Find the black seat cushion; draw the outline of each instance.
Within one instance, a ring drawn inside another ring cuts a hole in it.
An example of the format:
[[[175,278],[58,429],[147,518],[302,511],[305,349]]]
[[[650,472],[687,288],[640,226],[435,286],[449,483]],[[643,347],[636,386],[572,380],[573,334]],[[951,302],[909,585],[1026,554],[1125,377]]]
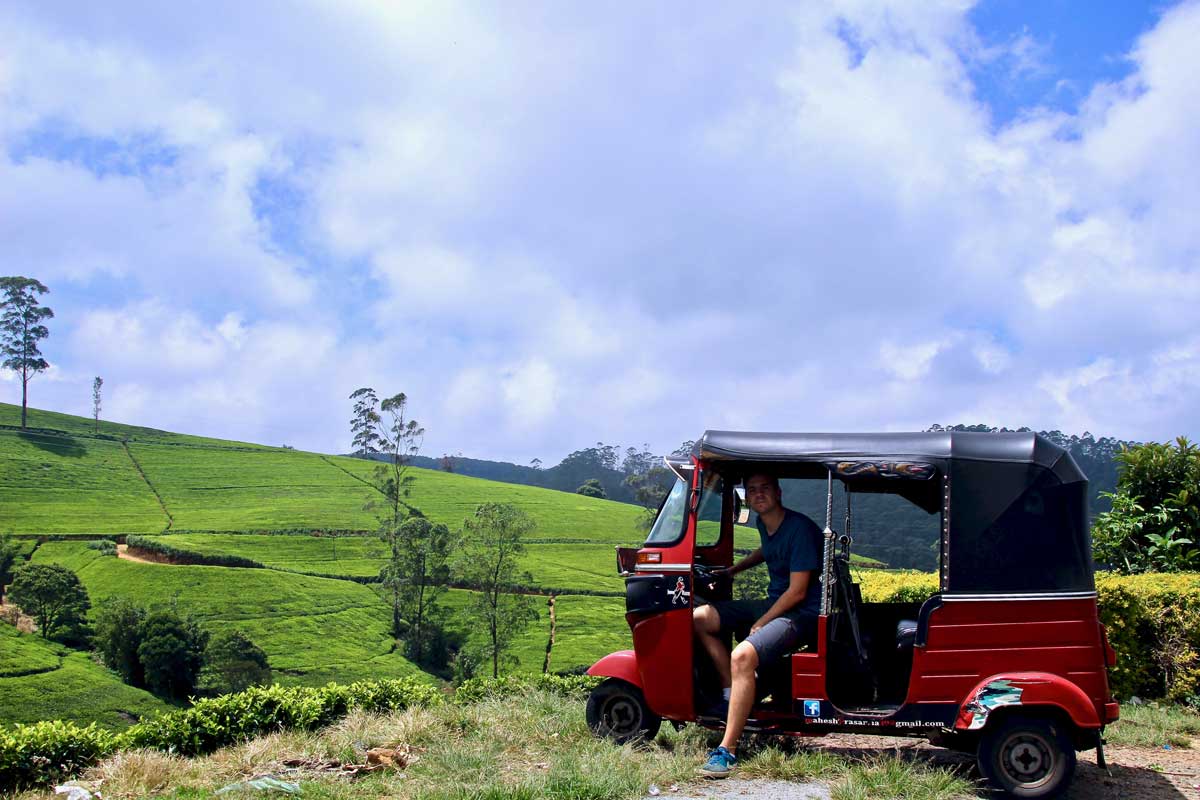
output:
[[[914,620],[901,620],[897,623],[896,632],[896,642],[898,648],[910,648],[914,645],[918,626],[918,622]]]

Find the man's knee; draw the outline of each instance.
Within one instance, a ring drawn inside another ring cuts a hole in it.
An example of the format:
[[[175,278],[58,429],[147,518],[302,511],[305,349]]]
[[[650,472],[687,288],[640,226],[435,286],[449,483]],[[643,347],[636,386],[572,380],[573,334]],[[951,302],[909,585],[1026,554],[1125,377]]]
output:
[[[710,605],[705,605],[693,610],[693,630],[699,633],[717,633],[720,629],[720,616],[714,607]]]
[[[733,672],[743,674],[753,674],[757,668],[759,663],[759,659],[757,651],[753,645],[747,641],[743,641],[734,650],[731,657],[731,665]]]

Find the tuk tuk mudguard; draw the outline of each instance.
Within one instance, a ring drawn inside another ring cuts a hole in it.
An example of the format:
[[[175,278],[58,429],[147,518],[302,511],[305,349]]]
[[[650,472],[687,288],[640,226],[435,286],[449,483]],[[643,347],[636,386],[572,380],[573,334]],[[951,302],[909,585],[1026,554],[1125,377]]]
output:
[[[1038,672],[1021,672],[994,675],[979,683],[969,695],[961,708],[954,727],[960,731],[974,731],[983,729],[996,709],[1018,707],[1033,710],[1054,708],[1062,711],[1078,729],[1099,729],[1102,723],[1094,703],[1078,685],[1058,675]]]
[[[625,650],[615,652],[603,658],[587,670],[587,675],[594,676],[616,678],[626,681],[636,686],[640,689],[644,689],[643,682],[637,664],[637,658],[634,650]]]

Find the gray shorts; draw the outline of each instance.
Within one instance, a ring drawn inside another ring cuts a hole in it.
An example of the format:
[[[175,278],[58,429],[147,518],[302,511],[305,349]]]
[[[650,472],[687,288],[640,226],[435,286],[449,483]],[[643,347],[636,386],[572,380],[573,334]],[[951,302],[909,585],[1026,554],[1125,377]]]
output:
[[[758,655],[760,665],[775,661],[809,643],[813,640],[817,625],[816,616],[802,612],[796,612],[772,620],[756,632],[747,636],[750,628],[773,604],[772,600],[741,600],[719,601],[711,604],[718,613],[722,631],[728,631],[752,644]]]

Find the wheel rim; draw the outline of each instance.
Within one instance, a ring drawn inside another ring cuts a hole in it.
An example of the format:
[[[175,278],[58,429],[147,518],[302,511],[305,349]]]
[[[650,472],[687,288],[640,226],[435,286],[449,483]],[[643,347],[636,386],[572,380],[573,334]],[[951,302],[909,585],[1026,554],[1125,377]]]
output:
[[[1031,732],[1020,732],[1007,737],[1000,750],[999,757],[1000,766],[1006,777],[1014,783],[1024,787],[1035,787],[1044,783],[1053,777],[1057,763],[1057,755],[1055,747],[1042,736]]]
[[[619,695],[610,698],[606,701],[601,710],[601,719],[604,726],[615,735],[626,736],[638,732],[642,727],[642,711],[639,703],[633,698],[626,695]]]

